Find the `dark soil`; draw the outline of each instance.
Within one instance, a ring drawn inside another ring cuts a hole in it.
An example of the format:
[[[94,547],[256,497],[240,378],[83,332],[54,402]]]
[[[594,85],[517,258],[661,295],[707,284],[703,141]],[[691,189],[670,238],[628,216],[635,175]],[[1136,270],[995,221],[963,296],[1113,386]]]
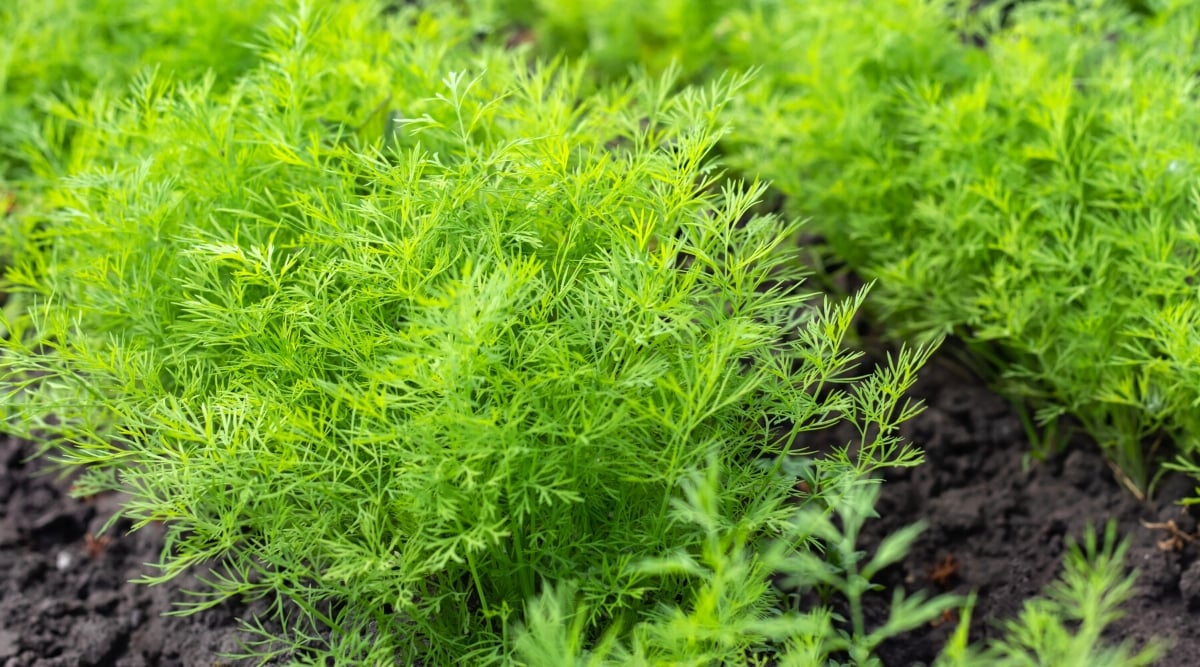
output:
[[[868,526],[867,542],[922,518],[930,524],[905,562],[884,573],[882,584],[935,591],[979,592],[971,634],[977,641],[998,635],[996,623],[1016,615],[1026,599],[1036,594],[1059,573],[1067,536],[1080,536],[1089,522],[1099,525],[1114,517],[1133,543],[1127,560],[1142,571],[1128,615],[1115,626],[1114,637],[1141,644],[1154,635],[1176,642],[1160,665],[1195,667],[1200,658],[1200,543],[1184,543],[1180,551],[1163,551],[1158,542],[1168,535],[1140,523],[1174,520],[1182,531],[1195,531],[1195,520],[1173,503],[1193,489],[1187,478],[1165,478],[1153,502],[1139,502],[1119,486],[1097,452],[1083,444],[1050,461],[1025,467],[1023,460],[1029,450],[1019,418],[1005,401],[937,359],[924,370],[916,393],[927,401],[928,410],[907,425],[907,435],[926,450],[927,463],[915,469],[896,471],[888,477],[878,509],[882,517]],[[102,665],[121,666],[222,665],[218,653],[238,650],[238,617],[248,617],[256,608],[226,605],[196,617],[162,617],[195,581],[176,581],[156,587],[128,584],[129,580],[148,573],[161,548],[162,529],[152,526],[130,535],[127,522],[110,531],[107,544],[92,537],[121,500],[114,496],[75,501],[65,494],[70,482],[35,474],[40,464],[24,462],[33,447],[10,439],[0,443],[0,667]],[[889,666],[900,667],[930,662],[955,625],[951,621],[887,644],[881,655]],[[882,596],[870,613],[878,620],[886,610]]]
[[[121,499],[113,494],[80,501],[67,496],[69,481],[37,473],[42,464],[25,462],[34,447],[6,437],[0,440],[0,573],[0,663],[3,667],[164,666],[219,666],[218,653],[238,651],[237,618],[247,610],[228,604],[205,614],[185,618],[164,616],[181,597],[179,590],[198,586],[189,578],[154,587],[127,583],[132,579],[156,572],[145,563],[157,562],[162,545],[162,528],[154,525],[128,535],[129,523],[123,520],[99,540],[93,536],[116,509]]]
[[[1082,441],[1047,462],[1024,462],[1030,449],[1020,418],[1009,403],[987,390],[981,382],[938,358],[922,371],[915,393],[927,402],[927,411],[905,425],[907,438],[925,448],[926,462],[919,467],[887,474],[879,506],[880,519],[867,525],[868,545],[902,526],[922,519],[929,525],[904,563],[887,572],[881,583],[890,588],[900,585],[909,591],[979,593],[970,632],[973,642],[1000,636],[999,622],[1016,617],[1027,599],[1038,594],[1059,575],[1068,535],[1080,541],[1089,522],[1101,537],[1107,520],[1116,519],[1121,534],[1132,540],[1125,562],[1140,571],[1135,596],[1125,607],[1127,614],[1111,628],[1114,641],[1128,640],[1138,648],[1155,635],[1175,643],[1157,664],[1167,667],[1197,667],[1200,658],[1200,543],[1180,538],[1177,545],[1159,544],[1169,536],[1165,530],[1148,528],[1141,522],[1164,523],[1172,520],[1182,533],[1196,534],[1196,518],[1175,502],[1193,493],[1193,481],[1177,474],[1162,479],[1151,501],[1139,502],[1118,483],[1094,446]],[[957,624],[954,618],[886,645],[880,655],[886,665],[898,667],[931,662]],[[874,599],[874,619],[884,618],[891,597]]]

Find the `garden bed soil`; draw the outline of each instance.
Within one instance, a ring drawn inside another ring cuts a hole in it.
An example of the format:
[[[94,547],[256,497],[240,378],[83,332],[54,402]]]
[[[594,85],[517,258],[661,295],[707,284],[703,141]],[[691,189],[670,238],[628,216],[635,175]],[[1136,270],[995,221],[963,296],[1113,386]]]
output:
[[[867,545],[901,526],[923,519],[930,525],[906,560],[885,572],[881,584],[934,591],[979,592],[971,633],[975,640],[997,636],[997,622],[1016,616],[1025,600],[1041,591],[1059,573],[1067,536],[1081,536],[1088,522],[1101,525],[1112,517],[1132,540],[1128,562],[1143,571],[1127,615],[1113,627],[1113,637],[1143,644],[1151,635],[1171,638],[1175,645],[1159,664],[1169,667],[1195,667],[1200,659],[1200,544],[1184,542],[1180,551],[1164,550],[1165,531],[1146,528],[1141,522],[1174,522],[1183,531],[1195,531],[1195,520],[1174,503],[1193,488],[1188,479],[1177,476],[1165,478],[1154,501],[1140,503],[1120,487],[1096,452],[1082,444],[1042,464],[1023,465],[1028,449],[1021,422],[1008,403],[937,358],[922,373],[915,394],[926,401],[929,409],[905,426],[908,436],[926,449],[926,464],[886,475],[877,521],[868,523]],[[153,572],[145,563],[155,561],[162,546],[162,527],[154,525],[128,535],[129,524],[121,521],[106,539],[93,536],[121,501],[116,495],[77,501],[66,494],[70,481],[37,474],[43,465],[27,461],[32,445],[8,438],[0,444],[0,667],[222,665],[218,653],[238,650],[238,620],[263,608],[226,604],[196,617],[163,617],[196,581],[188,577],[156,587],[130,584],[131,579]],[[930,662],[955,625],[950,621],[887,643],[880,655],[890,667]],[[875,598],[868,612],[876,622],[886,613],[886,597]]]
[[[238,618],[260,608],[227,603],[207,613],[188,617],[164,616],[182,597],[180,590],[201,588],[191,576],[159,586],[135,585],[129,580],[156,573],[147,563],[157,562],[163,543],[163,526],[153,524],[129,535],[130,521],[121,520],[101,538],[95,535],[117,508],[122,498],[114,493],[79,501],[68,496],[70,480],[46,474],[43,462],[26,460],[36,449],[30,444],[6,437],[0,440],[0,565],[0,667],[85,667],[222,666],[218,654],[238,652]]]
[[[899,585],[910,591],[978,593],[971,634],[973,642],[1000,636],[1000,622],[1017,617],[1027,599],[1038,594],[1060,574],[1068,536],[1081,541],[1090,522],[1102,540],[1105,522],[1116,519],[1120,534],[1131,539],[1126,564],[1140,571],[1133,598],[1124,608],[1126,615],[1109,628],[1113,642],[1127,640],[1140,649],[1150,637],[1162,637],[1174,643],[1156,664],[1166,667],[1195,667],[1200,664],[1200,544],[1187,538],[1196,536],[1196,511],[1188,512],[1176,502],[1194,493],[1194,480],[1175,473],[1162,478],[1151,500],[1141,502],[1120,485],[1094,445],[1081,438],[1064,452],[1043,462],[1028,462],[1030,448],[1020,417],[1008,402],[989,391],[983,383],[940,356],[923,369],[913,393],[927,401],[927,411],[902,427],[908,439],[924,447],[926,460],[920,467],[888,472],[877,509],[881,518],[866,525],[867,545],[877,544],[884,535],[920,519],[928,526],[905,561],[887,571],[880,582],[890,589]],[[888,643],[879,655],[888,666],[929,663],[954,629],[956,618]],[[873,598],[874,621],[879,622],[887,613],[891,595]],[[1174,523],[1179,533],[1144,525]]]

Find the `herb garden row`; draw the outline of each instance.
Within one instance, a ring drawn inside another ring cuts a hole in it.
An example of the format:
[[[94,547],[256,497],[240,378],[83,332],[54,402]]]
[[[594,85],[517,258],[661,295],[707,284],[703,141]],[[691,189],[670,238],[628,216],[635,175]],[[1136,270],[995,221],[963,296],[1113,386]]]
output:
[[[483,0],[410,2],[259,0],[185,8],[167,0],[53,0],[0,6],[0,427],[0,665],[308,664],[369,665],[1193,665],[1200,661],[1200,535],[1190,505],[1200,500],[1200,2],[1181,0],[880,1],[724,0]]]

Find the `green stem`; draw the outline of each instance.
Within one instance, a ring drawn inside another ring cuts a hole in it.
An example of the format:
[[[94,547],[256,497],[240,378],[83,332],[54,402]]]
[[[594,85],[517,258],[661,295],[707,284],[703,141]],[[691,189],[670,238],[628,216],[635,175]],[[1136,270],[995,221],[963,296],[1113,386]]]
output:
[[[476,566],[474,554],[468,554],[466,559],[467,563],[479,601],[481,608],[485,617],[490,617],[491,613],[486,596],[484,592],[481,579]]]

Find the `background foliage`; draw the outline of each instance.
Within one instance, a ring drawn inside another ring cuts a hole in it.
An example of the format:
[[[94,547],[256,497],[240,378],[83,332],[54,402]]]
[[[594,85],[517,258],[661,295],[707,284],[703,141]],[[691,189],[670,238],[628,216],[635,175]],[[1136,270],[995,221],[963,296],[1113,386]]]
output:
[[[989,375],[1005,393],[1034,407],[1043,448],[1062,441],[1055,427],[1077,424],[1101,443],[1137,493],[1146,488],[1156,468],[1148,464],[1168,441],[1188,460],[1200,436],[1196,289],[1198,241],[1196,224],[1197,104],[1194,79],[1200,8],[1195,2],[1044,1],[983,7],[919,0],[827,4],[780,0],[747,0],[693,13],[681,7],[708,3],[657,3],[705,21],[694,33],[702,48],[690,53],[672,36],[635,21],[633,6],[559,2],[532,21],[555,49],[567,30],[607,62],[649,51],[651,65],[668,56],[685,58],[684,71],[703,72],[714,68],[757,69],[756,85],[728,110],[735,131],[723,145],[731,167],[770,179],[788,198],[789,212],[809,217],[830,245],[833,257],[879,285],[870,307],[894,339],[922,342],[953,334],[966,342],[973,364]]]
[[[201,12],[175,2],[134,2],[126,0],[48,0],[44,2],[9,2],[0,7],[0,34],[5,35],[0,47],[0,178],[9,179],[29,176],[31,170],[42,177],[62,173],[62,127],[39,136],[29,131],[49,121],[42,110],[45,99],[67,92],[85,97],[98,89],[121,92],[140,69],[154,67],[181,78],[194,78],[211,70],[222,86],[255,64],[255,54],[249,45],[268,16],[279,10],[278,3],[267,0],[227,3]],[[42,143],[28,143],[38,137]]]
[[[227,86],[236,76],[255,65],[256,55],[250,44],[267,18],[283,9],[273,0],[249,0],[227,3],[200,11],[188,5],[170,1],[90,0],[39,0],[0,3],[0,227],[0,269],[33,251],[40,244],[41,210],[61,205],[48,190],[53,180],[84,168],[91,155],[87,147],[73,148],[75,127],[46,109],[66,97],[123,96],[131,80],[151,68],[182,79],[194,79],[211,72],[217,90]],[[6,312],[12,315],[25,306],[25,298],[10,291],[0,294]]]

